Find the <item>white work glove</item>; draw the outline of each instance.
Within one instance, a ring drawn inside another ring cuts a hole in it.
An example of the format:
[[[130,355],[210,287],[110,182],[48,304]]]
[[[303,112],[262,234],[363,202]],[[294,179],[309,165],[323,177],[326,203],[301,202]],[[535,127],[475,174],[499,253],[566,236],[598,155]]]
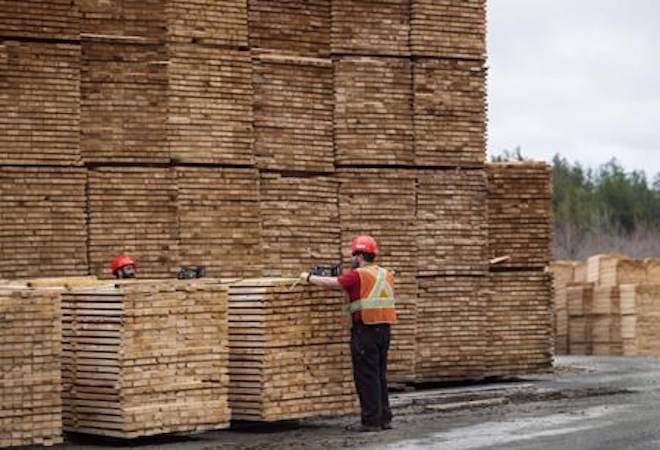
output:
[[[299,277],[300,281],[303,282],[308,283],[310,274],[309,272],[301,272],[300,276]]]

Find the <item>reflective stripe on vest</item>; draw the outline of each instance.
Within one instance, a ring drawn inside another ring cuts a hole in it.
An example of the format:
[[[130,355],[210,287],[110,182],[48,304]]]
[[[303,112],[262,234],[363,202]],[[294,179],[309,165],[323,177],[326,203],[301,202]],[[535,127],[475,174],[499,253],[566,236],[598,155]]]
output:
[[[368,266],[357,270],[360,275],[361,284],[368,280],[363,276],[367,274],[372,277],[373,284],[368,293],[364,291],[368,288],[368,283],[361,287],[361,294],[362,298],[351,302],[349,308],[350,313],[361,311],[363,323],[394,323],[396,319],[395,302],[393,281],[388,283],[388,274],[387,270],[376,266]]]

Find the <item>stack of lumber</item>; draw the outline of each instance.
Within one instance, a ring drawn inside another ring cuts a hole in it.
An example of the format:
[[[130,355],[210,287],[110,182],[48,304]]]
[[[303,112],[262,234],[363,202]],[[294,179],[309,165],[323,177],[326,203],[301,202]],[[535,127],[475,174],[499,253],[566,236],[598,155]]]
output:
[[[613,286],[621,284],[640,284],[646,282],[647,276],[647,271],[646,266],[643,260],[633,260],[628,258],[622,254],[601,254],[592,256],[587,259],[587,281],[595,283],[602,286]]]
[[[206,282],[180,282],[172,280],[160,282],[139,282],[69,291],[63,294],[63,405],[65,430],[123,438],[132,438],[155,434],[228,428],[230,416],[228,405],[228,353],[227,287]]]
[[[176,272],[178,229],[176,203],[176,188],[173,170],[164,168],[132,167],[120,168],[107,167],[89,171],[88,199],[89,229],[89,256],[91,273],[104,278],[112,277],[110,264],[118,254],[127,254],[136,259],[140,277],[163,278],[172,277]]]
[[[136,163],[169,163],[166,133],[167,111],[167,80],[166,53],[163,46],[127,44],[108,42],[91,42],[83,41],[82,47],[81,92],[81,152],[86,163],[113,163],[117,162]]]
[[[486,130],[486,70],[482,61],[431,59],[419,59],[413,65],[415,156],[415,164],[423,166],[442,166],[483,167],[485,158]]]
[[[23,0],[19,2],[12,0],[0,0],[0,28],[3,37],[42,38],[69,39],[75,40],[79,39],[80,29],[80,15],[77,2],[69,0],[50,0],[46,2],[42,0]]]
[[[262,173],[260,180],[260,204],[261,232],[264,256],[264,275],[269,276],[295,276],[315,265],[328,266],[339,263],[341,259],[339,246],[340,238],[340,230],[338,204],[338,184],[336,180],[326,177],[287,177],[273,173]]]
[[[248,46],[248,23],[247,0],[197,0],[193,1],[187,0],[165,0],[167,23],[167,38],[169,42],[187,43],[192,44],[196,43],[209,46],[239,47],[244,48]],[[161,0],[154,3],[163,3]]]
[[[0,276],[8,279],[25,277],[78,275],[87,274],[87,233],[85,211],[85,188],[87,176],[84,170],[52,167],[0,167]]]
[[[230,357],[229,369],[230,381],[229,398],[233,419],[271,422],[309,417],[349,414],[356,411],[356,403],[352,377],[348,322],[342,310],[344,298],[340,292],[307,286],[290,287],[295,280],[290,278],[247,279],[229,286],[229,335]]]
[[[172,158],[175,162],[244,165],[254,163],[252,144],[253,136],[253,122],[252,105],[253,98],[252,71],[249,52],[232,49],[180,44],[168,46],[169,59],[168,76],[168,142]]]
[[[458,275],[485,275],[488,269],[487,254],[487,232],[486,199],[487,195],[486,176],[484,170],[445,170],[441,171],[419,171],[417,178],[417,208],[416,227],[418,258],[417,276]]]
[[[116,40],[146,43],[158,43],[164,41],[166,28],[165,2],[154,0],[110,0],[106,1],[77,1],[81,19],[80,24],[81,38],[86,39],[111,38]]]
[[[412,0],[411,5],[410,32],[410,40],[412,53],[417,56],[438,56],[452,58],[481,59],[485,57],[486,49],[485,39],[486,29],[486,0]]]
[[[588,330],[588,335],[591,346],[591,353],[594,355],[623,355],[623,345],[621,331],[621,316],[619,287],[604,287],[596,286],[593,291],[593,297],[590,310],[585,312]]]
[[[492,376],[506,376],[524,373],[544,372],[550,370],[552,365],[552,326],[551,314],[552,284],[551,275],[542,272],[530,271],[516,271],[512,272],[490,272],[486,291],[487,303],[486,307],[488,335],[486,354],[487,375]]]
[[[0,164],[80,165],[80,45],[6,41],[0,43],[0,126],[4,130],[0,135]]]
[[[259,176],[256,169],[185,167],[176,167],[178,193],[177,202],[180,231],[180,265],[204,265],[208,276],[219,277],[239,277],[258,276],[262,270],[262,254],[260,238],[259,193]]]
[[[554,314],[555,353],[563,355],[568,354],[568,325],[567,296],[566,287],[568,283],[575,282],[575,272],[577,263],[574,261],[554,261],[550,264],[549,269],[553,276]]]
[[[566,305],[568,320],[568,350],[569,354],[587,355],[592,353],[592,348],[589,330],[589,326],[587,322],[587,316],[593,302],[594,294],[594,283],[568,283],[566,287]]]
[[[0,381],[0,447],[34,445],[54,445],[62,442],[61,357],[61,315],[59,294],[55,292],[20,290],[11,290],[0,287]]]
[[[417,331],[415,369],[415,379],[417,383],[480,378],[486,375],[487,353],[491,350],[488,346],[488,336],[489,318],[485,312],[487,307],[486,296],[479,295],[479,288],[486,277],[455,276],[418,278],[419,288],[417,302]]]
[[[317,57],[328,57],[330,53],[330,0],[323,0],[312,2],[301,0],[249,0],[248,5],[249,31],[249,44],[252,49],[270,51],[280,54]]]
[[[350,57],[342,57],[335,64],[335,144],[337,165],[412,165],[414,161],[411,62],[407,59],[396,58]]]
[[[660,319],[660,284],[629,284],[620,286],[621,315],[621,332],[623,340],[623,354],[627,356],[660,356],[660,333],[658,327]]]
[[[405,56],[410,54],[409,40],[410,24],[410,3],[396,0],[332,0],[332,24],[331,45],[333,54],[343,54]]]
[[[647,258],[644,260],[646,268],[646,276],[648,284],[660,284],[660,258]]]
[[[278,170],[294,170],[310,172],[332,172],[334,168],[333,129],[333,72],[331,59],[272,56],[274,55],[262,55],[253,63],[254,77],[254,116],[255,152],[258,165],[261,169]]]
[[[373,236],[378,244],[378,253],[376,263],[388,269],[394,270],[396,303],[398,322],[392,329],[392,338],[389,356],[389,379],[394,382],[409,382],[414,380],[417,288],[416,272],[417,268],[417,249],[415,237],[415,190],[416,172],[411,170],[363,169],[341,169],[337,175],[340,181],[339,202],[341,233],[341,247],[344,267],[350,267],[351,259],[351,242],[356,235],[367,234]]]
[[[487,164],[488,184],[488,217],[490,258],[509,256],[508,260],[497,266],[503,268],[531,269],[542,270],[552,260],[552,234],[553,226],[551,200],[552,194],[550,168],[545,162],[517,162]]]

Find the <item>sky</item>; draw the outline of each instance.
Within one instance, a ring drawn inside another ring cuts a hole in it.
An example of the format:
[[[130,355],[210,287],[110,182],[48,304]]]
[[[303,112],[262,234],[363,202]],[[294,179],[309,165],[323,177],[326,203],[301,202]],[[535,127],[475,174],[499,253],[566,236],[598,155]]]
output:
[[[488,156],[520,147],[523,155],[532,159],[549,161],[557,152],[570,161],[595,168],[615,157],[626,170],[644,170],[651,180],[660,170],[660,47],[657,36],[660,25],[660,5],[657,0],[488,0],[488,106],[489,110],[488,143]]]

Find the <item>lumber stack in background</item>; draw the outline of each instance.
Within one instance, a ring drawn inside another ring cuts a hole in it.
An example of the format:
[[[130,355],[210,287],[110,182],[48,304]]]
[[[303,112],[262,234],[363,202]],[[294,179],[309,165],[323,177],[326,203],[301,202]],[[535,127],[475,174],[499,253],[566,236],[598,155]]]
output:
[[[487,258],[488,243],[487,194],[486,173],[482,170],[471,170],[449,169],[441,171],[419,171],[417,175],[416,235],[418,256],[417,265],[417,276],[462,275],[472,275],[483,276],[488,271]]]
[[[486,80],[487,72],[483,60],[451,60],[435,58],[414,60],[412,68],[413,74],[413,87],[415,154],[415,164],[421,166],[462,167],[483,167],[485,159],[486,137]]]
[[[264,170],[315,172],[334,172],[333,125],[333,68],[331,59],[311,58],[261,54],[253,60],[254,82],[254,150],[258,167]]]
[[[488,330],[492,319],[487,313],[487,297],[479,290],[487,279],[484,275],[480,277],[451,275],[449,276],[423,277],[418,278],[418,290],[416,310],[417,315],[416,322],[415,363],[414,374],[416,383],[479,379],[489,374],[488,356],[494,348],[488,346]]]
[[[165,281],[142,281],[75,290],[63,293],[63,382],[64,428],[68,431],[123,438],[132,438],[164,433],[200,431],[228,427],[230,416],[228,404],[228,351],[227,288],[217,283]]]
[[[87,176],[84,169],[55,167],[22,167],[0,166],[0,277],[8,279],[45,276],[86,274],[88,265],[87,250],[86,204],[85,191]]]
[[[410,39],[412,54],[416,56],[429,56],[449,58],[481,59],[485,57],[486,49],[486,0],[411,0]]]
[[[79,2],[73,2],[69,0],[50,0],[46,2],[42,0],[26,0],[18,2],[14,0],[0,0],[0,29],[4,38],[14,37],[19,38],[45,39],[78,40],[80,33],[80,15]]]
[[[412,165],[414,161],[414,148],[411,73],[411,60],[398,58],[346,56],[335,62],[335,125],[335,162],[338,166],[347,165]]]
[[[267,278],[244,280],[229,286],[229,337],[230,359],[229,367],[230,383],[229,398],[233,419],[271,422],[309,417],[333,416],[356,413],[356,400],[352,377],[348,322],[342,311],[343,296],[340,292],[307,286],[290,287],[296,278]]]
[[[621,332],[623,343],[623,354],[627,356],[660,356],[660,335],[657,324],[660,319],[660,284],[628,284],[619,286],[621,307]]]
[[[330,54],[330,0],[323,0],[312,2],[297,0],[293,1],[271,0],[248,0],[249,42],[252,51],[265,51],[281,55],[301,56],[327,58]]]
[[[592,353],[592,347],[590,329],[587,319],[588,315],[591,310],[594,296],[594,283],[569,283],[566,287],[567,315],[568,315],[568,350],[569,354],[587,355]]]
[[[338,204],[338,194],[339,184],[336,179],[328,177],[313,177],[285,176],[275,173],[262,172],[260,178],[260,197],[261,239],[263,244],[264,272],[265,276],[286,276],[295,277],[315,265],[329,266],[341,262],[340,245],[340,226]]]
[[[410,56],[409,34],[410,30],[410,3],[390,0],[332,0],[331,5],[332,20],[331,41],[332,54],[337,55],[347,54],[358,55]]]
[[[164,278],[173,277],[176,272],[177,250],[179,234],[177,217],[175,176],[172,170],[167,168],[131,167],[106,167],[89,170],[88,200],[89,204],[89,254],[91,273],[103,278],[113,278],[110,263],[117,255],[122,253],[130,255],[136,259],[140,276],[147,278]]]
[[[167,56],[163,46],[118,42],[109,39],[97,41],[86,39],[82,41],[81,82],[81,113],[80,118],[81,138],[81,152],[85,163],[169,163],[170,154],[167,144]]]
[[[486,289],[483,293],[487,300],[487,324],[486,371],[489,376],[511,376],[523,373],[542,373],[551,370],[553,353],[551,320],[552,284],[551,275],[540,271],[506,271],[504,272],[490,272]]]
[[[576,263],[572,261],[554,261],[549,265],[549,270],[553,276],[554,313],[553,328],[555,339],[555,354],[564,355],[568,354],[568,324],[567,295],[566,288],[567,284],[577,281],[575,278]]]
[[[0,165],[31,165],[76,166],[81,164],[80,147],[80,45],[75,43],[57,43],[21,41],[0,41],[0,88],[3,94],[0,98],[0,125],[4,131],[0,134]],[[0,5],[0,11],[6,10],[9,5]]]
[[[259,175],[256,169],[243,168],[182,167],[177,167],[175,171],[176,175],[178,220],[180,229],[179,240],[179,265],[204,265],[208,276],[225,278],[259,276],[263,269],[259,207]]]
[[[0,374],[0,447],[36,445],[54,445],[62,442],[61,355],[61,342],[62,330],[60,320],[61,315],[59,294],[54,292],[8,289],[0,286]]]
[[[552,190],[549,164],[534,162],[508,162],[487,164],[488,184],[488,217],[490,258],[509,256],[508,260],[498,264],[498,268],[528,269],[543,270],[552,259],[551,248],[553,227],[551,202]]]
[[[353,169],[339,169],[337,175],[340,182],[339,193],[339,208],[341,231],[341,246],[343,267],[351,267],[351,242],[354,237],[361,234],[373,235],[378,244],[377,264],[394,271],[397,315],[397,324],[392,327],[392,337],[389,356],[389,379],[394,382],[410,382],[414,380],[414,375],[416,322],[417,284],[416,276],[417,264],[416,258],[417,248],[415,237],[415,191],[416,175],[415,171],[357,168]]]

